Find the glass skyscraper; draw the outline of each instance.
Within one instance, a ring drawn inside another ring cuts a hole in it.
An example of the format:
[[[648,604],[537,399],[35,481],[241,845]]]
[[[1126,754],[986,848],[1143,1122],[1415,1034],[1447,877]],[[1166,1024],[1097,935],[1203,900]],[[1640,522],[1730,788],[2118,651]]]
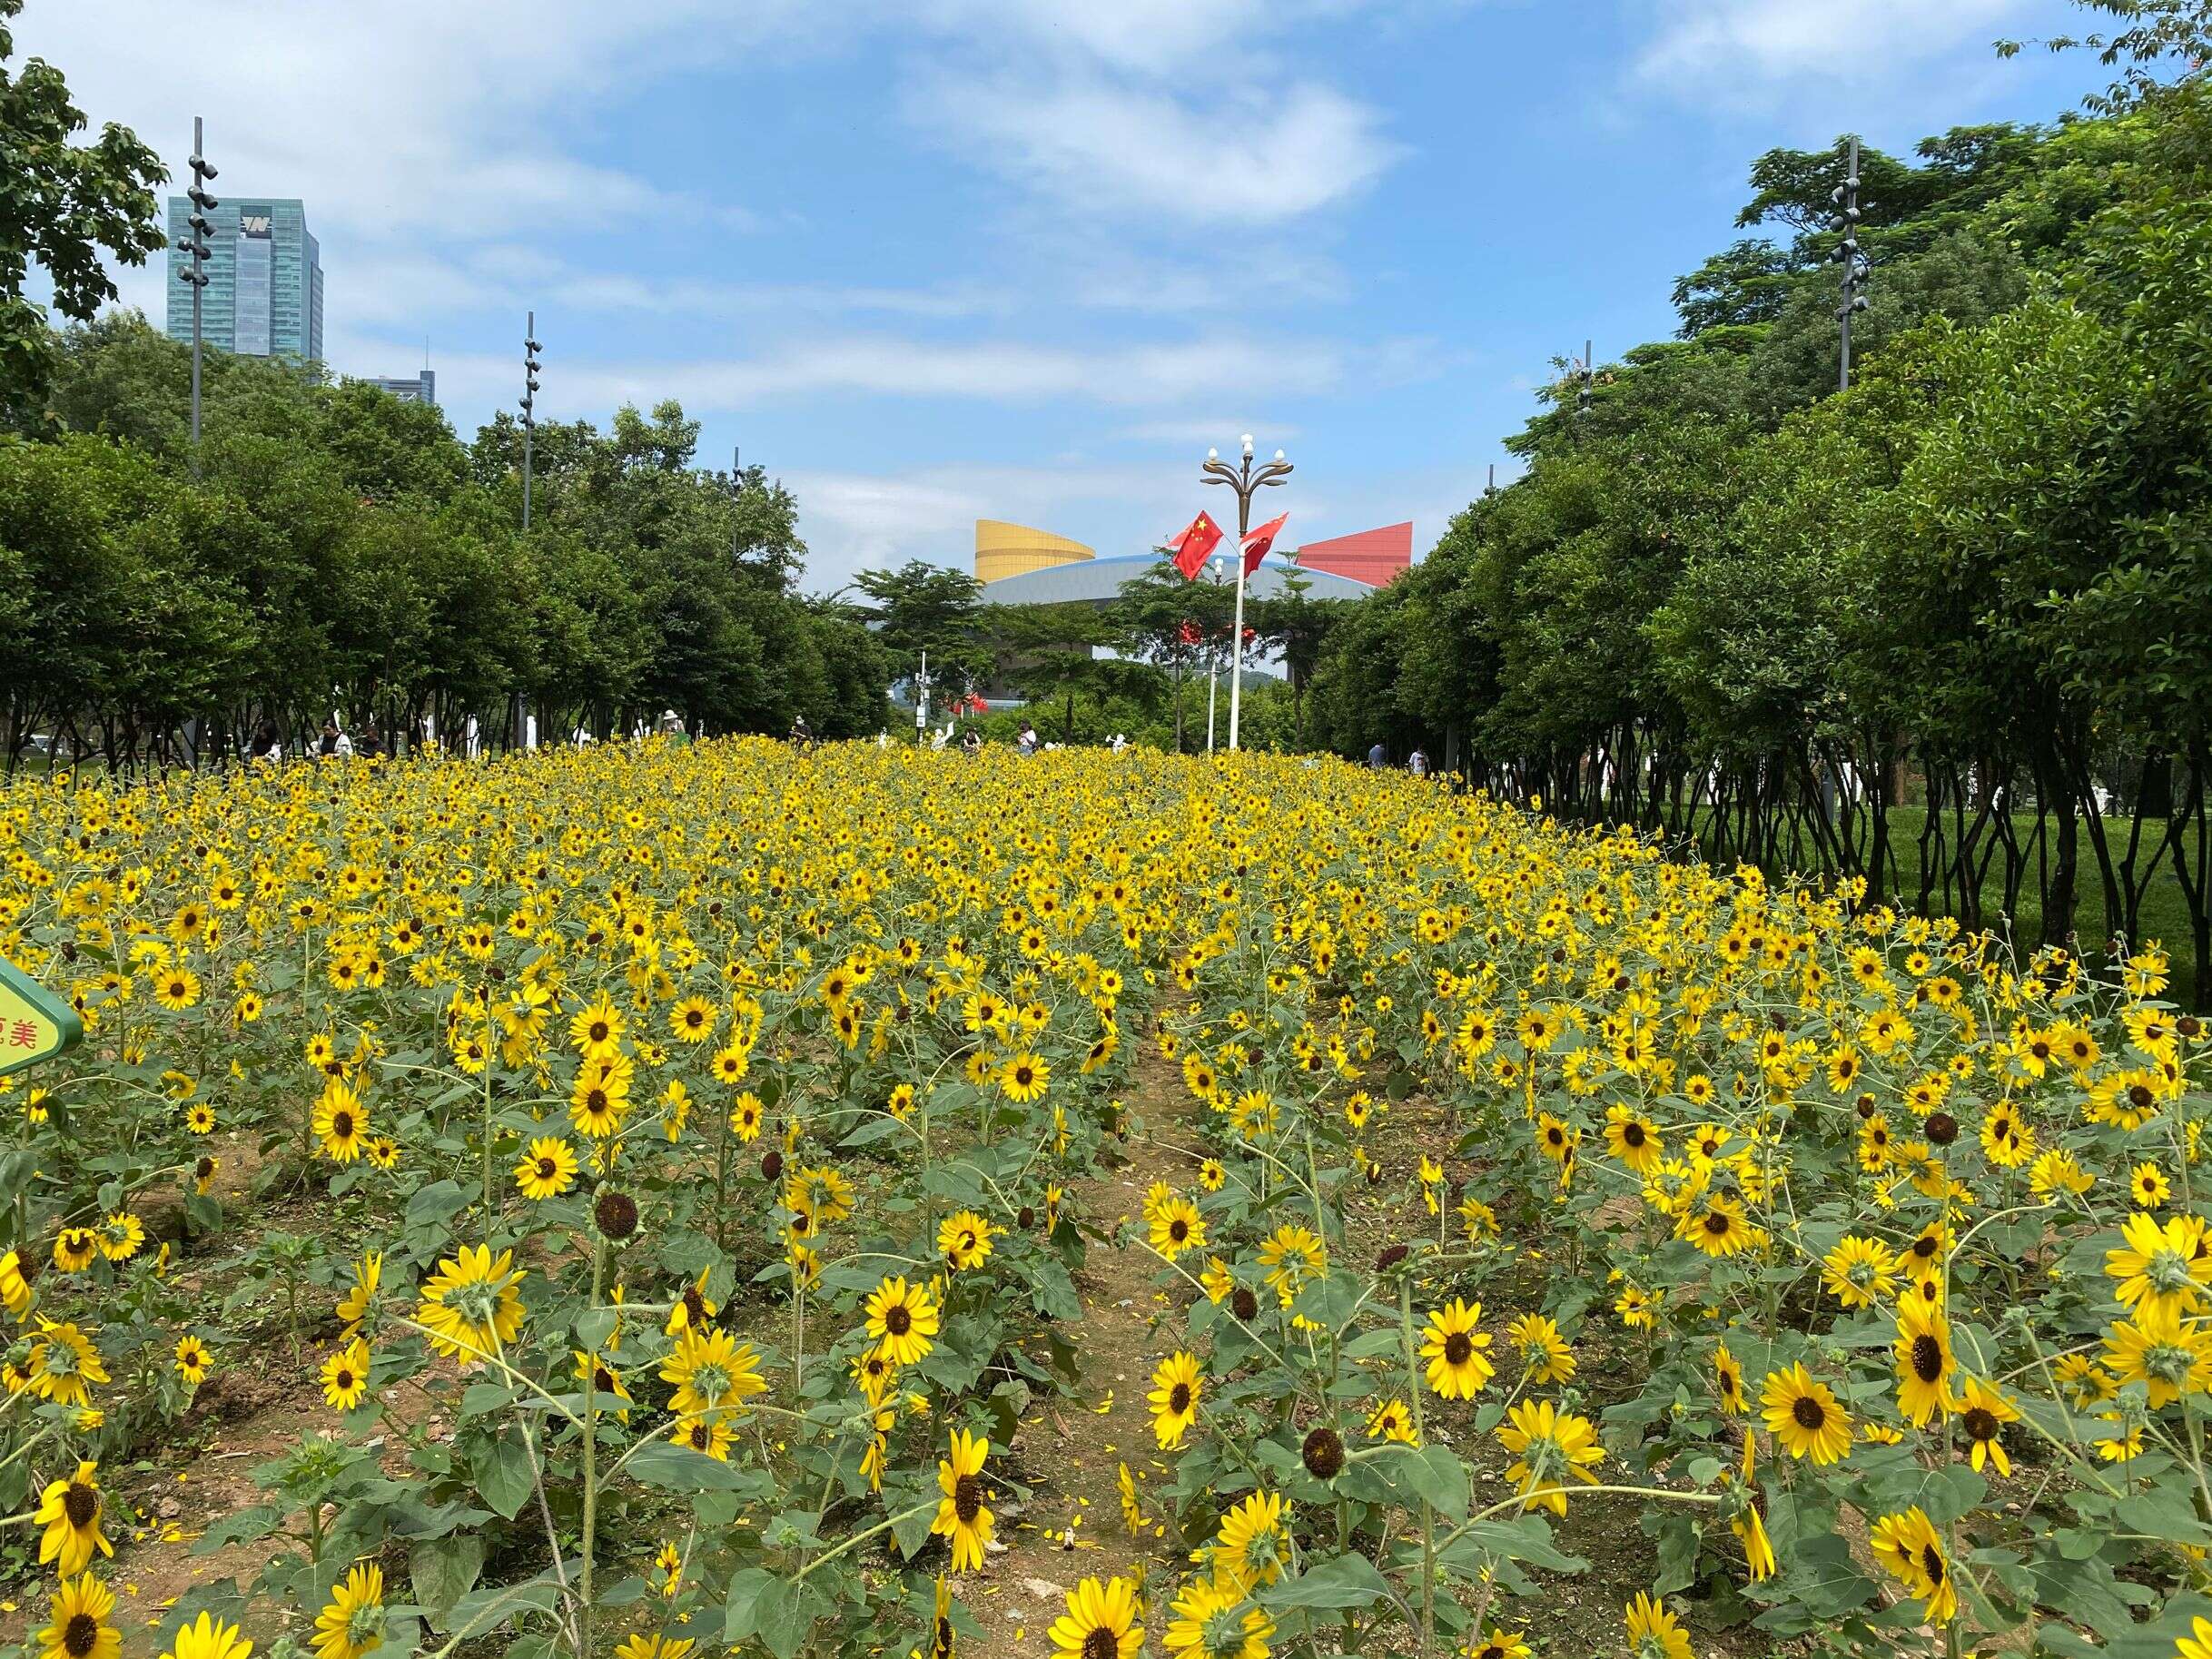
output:
[[[201,336],[207,344],[236,353],[320,361],[322,358],[322,279],[316,240],[306,229],[303,203],[299,200],[223,196],[212,214]],[[180,247],[189,237],[190,201],[181,195],[168,199],[169,262],[166,330],[169,338],[189,342],[193,331],[193,286],[183,278],[191,262]]]

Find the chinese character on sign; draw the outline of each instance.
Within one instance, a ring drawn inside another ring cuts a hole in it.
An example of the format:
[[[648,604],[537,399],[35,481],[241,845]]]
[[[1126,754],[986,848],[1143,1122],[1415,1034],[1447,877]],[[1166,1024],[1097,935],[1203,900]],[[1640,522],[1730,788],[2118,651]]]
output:
[[[8,1032],[8,1046],[18,1048],[29,1048],[35,1045],[36,1038],[36,1027],[28,1020],[18,1020],[10,1026]]]

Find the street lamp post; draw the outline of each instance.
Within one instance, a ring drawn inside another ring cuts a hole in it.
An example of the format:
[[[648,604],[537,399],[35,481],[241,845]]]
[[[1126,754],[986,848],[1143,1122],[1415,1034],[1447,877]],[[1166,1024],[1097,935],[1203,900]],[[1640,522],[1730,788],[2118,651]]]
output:
[[[526,530],[530,527],[532,482],[532,442],[534,435],[534,395],[540,386],[536,375],[543,366],[537,354],[543,348],[535,341],[534,311],[526,312],[526,390],[520,401],[524,433],[522,528]]]
[[[1845,180],[1831,193],[1837,215],[1830,227],[1842,237],[1832,257],[1844,267],[1837,314],[1840,325],[1840,390],[1850,390],[1852,315],[1868,309],[1868,301],[1861,291],[1871,269],[1862,256],[1857,232],[1861,218],[1859,140],[1854,136],[1850,141]]]
[[[1249,533],[1250,501],[1259,488],[1281,485],[1293,469],[1278,449],[1272,459],[1255,468],[1253,438],[1249,433],[1241,436],[1241,464],[1235,469],[1219,459],[1218,451],[1210,449],[1201,472],[1205,483],[1226,485],[1235,490],[1239,503],[1239,569],[1231,642],[1232,673],[1228,747],[1234,753],[1239,747],[1243,619],[1246,580],[1243,542]]]
[[[181,274],[193,289],[193,350],[191,371],[190,423],[195,476],[200,466],[198,449],[201,433],[202,311],[203,291],[209,280],[204,267],[211,252],[206,239],[213,226],[206,215],[220,203],[204,187],[217,176],[217,171],[202,155],[202,119],[195,115],[193,148],[189,163],[193,181],[187,193],[193,210],[187,220],[192,233],[183,248],[191,257],[191,268]]]

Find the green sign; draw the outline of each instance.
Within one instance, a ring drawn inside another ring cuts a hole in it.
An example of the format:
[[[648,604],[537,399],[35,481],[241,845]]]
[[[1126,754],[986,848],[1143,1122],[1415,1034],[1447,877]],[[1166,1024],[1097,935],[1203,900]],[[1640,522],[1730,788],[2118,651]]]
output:
[[[83,1025],[75,1011],[4,959],[0,959],[0,1075],[5,1075],[56,1057],[82,1042]]]

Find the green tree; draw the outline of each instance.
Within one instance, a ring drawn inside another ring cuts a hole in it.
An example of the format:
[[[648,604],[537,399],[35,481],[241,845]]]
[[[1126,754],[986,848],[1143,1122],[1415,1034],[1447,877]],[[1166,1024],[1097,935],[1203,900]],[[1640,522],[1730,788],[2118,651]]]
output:
[[[10,71],[15,44],[10,21],[21,14],[23,0],[0,0],[0,394],[11,420],[22,425],[40,408],[53,358],[53,340],[42,308],[24,297],[30,265],[41,266],[52,281],[54,307],[67,318],[87,322],[117,292],[103,264],[104,255],[135,266],[165,244],[153,189],[169,176],[153,152],[125,129],[110,123],[90,145],[73,142],[87,120],[73,104],[63,73],[36,57]]]

